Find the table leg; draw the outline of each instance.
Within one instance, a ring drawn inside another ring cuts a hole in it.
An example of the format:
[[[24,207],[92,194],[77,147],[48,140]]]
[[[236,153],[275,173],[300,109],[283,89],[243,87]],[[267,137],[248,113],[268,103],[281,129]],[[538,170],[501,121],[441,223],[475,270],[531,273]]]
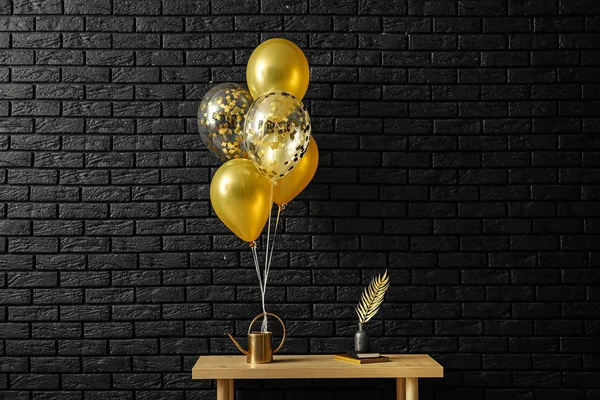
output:
[[[405,378],[397,378],[396,381],[396,400],[406,400],[406,383]]]
[[[234,400],[234,379],[217,379],[217,400]]]
[[[418,378],[406,378],[406,400],[418,400]]]

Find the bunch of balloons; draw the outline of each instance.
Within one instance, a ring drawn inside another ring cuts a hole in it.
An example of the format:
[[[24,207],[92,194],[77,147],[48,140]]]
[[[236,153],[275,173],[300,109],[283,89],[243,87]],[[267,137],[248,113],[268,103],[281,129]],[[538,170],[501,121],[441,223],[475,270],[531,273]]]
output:
[[[316,172],[318,161],[318,151],[315,141],[311,136],[311,124],[310,117],[302,101],[309,84],[309,65],[301,49],[292,42],[281,38],[266,40],[254,50],[248,62],[246,74],[248,90],[242,85],[231,83],[220,84],[209,90],[201,101],[198,112],[198,126],[200,135],[207,148],[224,163],[216,172],[211,183],[210,192],[211,203],[217,215],[225,225],[239,237],[253,245],[270,217],[273,202],[279,206],[278,216],[284,206],[298,195],[308,184]]]

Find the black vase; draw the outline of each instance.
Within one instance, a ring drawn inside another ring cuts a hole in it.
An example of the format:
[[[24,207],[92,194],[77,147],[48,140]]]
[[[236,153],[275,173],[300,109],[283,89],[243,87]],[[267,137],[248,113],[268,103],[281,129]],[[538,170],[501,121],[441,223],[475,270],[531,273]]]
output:
[[[354,351],[358,353],[369,352],[369,337],[367,332],[365,328],[365,324],[359,322],[359,330],[355,332],[354,341]]]

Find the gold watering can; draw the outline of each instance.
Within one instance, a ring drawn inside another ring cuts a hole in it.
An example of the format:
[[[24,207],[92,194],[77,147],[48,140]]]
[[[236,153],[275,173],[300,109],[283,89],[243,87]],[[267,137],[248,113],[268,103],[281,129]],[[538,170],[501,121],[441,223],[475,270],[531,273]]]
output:
[[[231,334],[227,334],[229,337],[240,351],[247,356],[247,363],[258,364],[262,364],[271,363],[273,360],[273,354],[278,352],[283,345],[286,337],[286,329],[282,320],[276,315],[272,313],[266,313],[266,315],[274,317],[281,323],[283,330],[283,336],[279,345],[273,352],[272,347],[272,332],[265,332],[251,331],[253,325],[259,318],[264,316],[265,313],[261,313],[254,318],[251,323],[248,330],[248,352],[235,340]]]

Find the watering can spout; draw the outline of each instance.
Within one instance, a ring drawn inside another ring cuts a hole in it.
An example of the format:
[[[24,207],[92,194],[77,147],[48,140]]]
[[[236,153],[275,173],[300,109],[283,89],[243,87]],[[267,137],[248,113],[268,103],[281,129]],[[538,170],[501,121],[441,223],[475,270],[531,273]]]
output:
[[[250,353],[244,349],[243,348],[236,340],[231,334],[227,333],[227,334],[231,340],[232,340],[234,344],[244,355],[249,356]]]

